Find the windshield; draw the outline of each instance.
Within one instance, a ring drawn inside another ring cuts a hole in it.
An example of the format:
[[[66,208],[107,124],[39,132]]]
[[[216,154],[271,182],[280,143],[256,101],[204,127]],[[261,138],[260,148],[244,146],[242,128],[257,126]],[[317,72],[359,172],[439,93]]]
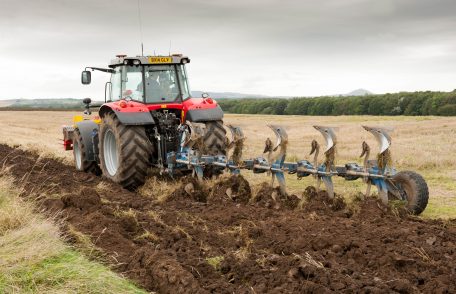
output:
[[[144,66],[145,98],[145,102],[148,103],[173,102],[182,99],[182,100],[186,99],[190,96],[184,67],[181,65],[156,65],[152,66]]]

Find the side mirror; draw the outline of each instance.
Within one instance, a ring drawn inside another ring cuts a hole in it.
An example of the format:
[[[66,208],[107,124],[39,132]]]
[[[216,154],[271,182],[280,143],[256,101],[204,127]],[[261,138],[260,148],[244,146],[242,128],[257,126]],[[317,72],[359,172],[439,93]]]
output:
[[[91,72],[86,70],[82,72],[81,79],[82,84],[86,85],[91,83]]]
[[[202,98],[208,98],[209,96],[209,94],[205,92],[204,92],[201,94]]]

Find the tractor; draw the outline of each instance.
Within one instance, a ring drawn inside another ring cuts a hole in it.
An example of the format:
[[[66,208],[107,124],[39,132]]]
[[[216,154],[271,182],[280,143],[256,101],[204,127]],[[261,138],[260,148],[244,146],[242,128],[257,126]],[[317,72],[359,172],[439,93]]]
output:
[[[130,190],[143,185],[149,168],[156,165],[162,172],[166,170],[170,154],[178,152],[183,137],[179,134],[183,131],[188,132],[193,123],[205,132],[199,140],[200,147],[209,155],[225,155],[227,146],[226,131],[223,125],[223,112],[217,102],[204,93],[200,99],[192,97],[189,86],[186,65],[190,62],[189,58],[180,54],[175,54],[170,56],[144,56],[128,57],[124,55],[118,55],[111,62],[108,68],[86,67],[81,76],[82,84],[87,85],[91,83],[91,71],[99,71],[111,74],[110,80],[105,85],[105,102],[101,105],[93,103],[89,98],[84,99],[85,114],[91,114],[90,107],[99,107],[98,116],[92,120],[84,120],[81,115],[75,117],[74,125],[64,127],[64,150],[73,150],[75,165],[78,171],[98,173]],[[206,174],[215,174],[220,171],[207,169]]]

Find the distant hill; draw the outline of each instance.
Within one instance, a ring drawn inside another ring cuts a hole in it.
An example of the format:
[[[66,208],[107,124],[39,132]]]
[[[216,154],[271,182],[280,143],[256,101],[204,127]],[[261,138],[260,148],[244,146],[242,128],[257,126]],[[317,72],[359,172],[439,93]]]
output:
[[[0,100],[0,108],[3,107],[7,107],[13,104],[15,104],[13,103],[17,100]]]
[[[362,96],[373,95],[375,94],[365,89],[360,88],[350,92],[342,95],[343,96]]]

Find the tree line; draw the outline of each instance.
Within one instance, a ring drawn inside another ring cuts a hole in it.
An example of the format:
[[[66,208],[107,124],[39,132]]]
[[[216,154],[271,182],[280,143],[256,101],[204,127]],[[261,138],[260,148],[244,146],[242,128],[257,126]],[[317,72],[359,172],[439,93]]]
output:
[[[282,98],[238,99],[218,99],[217,101],[225,112],[229,113],[250,114],[302,115],[402,115],[412,116],[427,115],[450,116],[456,116],[456,90],[449,92],[434,92],[430,91],[422,92],[410,92],[390,93],[378,95],[354,96],[326,97],[320,97],[310,98],[300,97],[288,99]]]

